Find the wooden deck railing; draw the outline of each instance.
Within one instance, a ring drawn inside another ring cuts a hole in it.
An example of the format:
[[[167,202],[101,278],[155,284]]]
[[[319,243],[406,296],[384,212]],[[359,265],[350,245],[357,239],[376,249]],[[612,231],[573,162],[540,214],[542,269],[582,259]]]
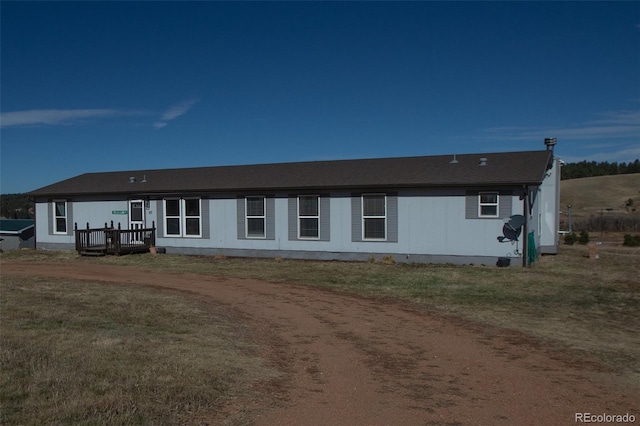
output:
[[[128,229],[122,229],[120,223],[116,229],[111,221],[110,227],[106,222],[104,228],[91,228],[88,222],[86,229],[79,229],[76,222],[74,226],[75,240],[75,247],[79,254],[98,255],[113,254],[118,255],[131,253],[148,252],[150,248],[155,246],[156,233],[155,222],[152,222],[152,228]]]

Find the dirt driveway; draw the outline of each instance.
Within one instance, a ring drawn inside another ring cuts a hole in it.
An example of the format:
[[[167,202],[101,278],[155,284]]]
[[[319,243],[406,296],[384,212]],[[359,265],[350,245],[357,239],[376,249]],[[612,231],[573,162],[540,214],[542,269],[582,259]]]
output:
[[[226,279],[190,274],[145,271],[133,268],[85,264],[10,264],[3,264],[2,273],[72,278],[123,284],[163,287],[192,293],[228,307],[229,311],[256,330],[266,348],[265,356],[285,367],[290,375],[284,387],[266,389],[265,401],[254,402],[254,408],[271,407],[255,411],[257,425],[575,425],[575,412],[596,414],[634,414],[640,424],[640,389],[619,384],[594,361],[580,359],[541,344],[523,335],[415,310],[408,305],[356,297],[308,287],[251,280]]]

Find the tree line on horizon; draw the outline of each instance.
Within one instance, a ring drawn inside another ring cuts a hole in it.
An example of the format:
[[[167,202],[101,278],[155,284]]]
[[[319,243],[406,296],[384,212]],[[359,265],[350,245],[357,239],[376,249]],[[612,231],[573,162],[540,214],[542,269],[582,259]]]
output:
[[[575,163],[568,163],[562,166],[561,179],[564,180],[580,178],[602,176],[623,174],[640,173],[640,160],[636,159],[635,161],[627,163],[623,162],[619,163],[615,162],[609,162],[583,161]]]
[[[0,216],[4,219],[34,219],[34,203],[27,194],[2,194],[0,197]]]

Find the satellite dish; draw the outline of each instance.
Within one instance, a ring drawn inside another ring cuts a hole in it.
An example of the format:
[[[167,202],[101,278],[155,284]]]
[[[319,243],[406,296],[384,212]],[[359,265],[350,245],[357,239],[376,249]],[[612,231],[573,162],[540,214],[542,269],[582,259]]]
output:
[[[504,235],[496,237],[499,242],[512,241],[517,241],[521,233],[523,224],[525,223],[525,217],[521,215],[512,215],[508,220],[503,227],[502,231]]]
[[[508,223],[508,224],[511,228],[515,229],[519,228],[523,226],[525,221],[525,217],[522,215],[514,215],[509,218]]]

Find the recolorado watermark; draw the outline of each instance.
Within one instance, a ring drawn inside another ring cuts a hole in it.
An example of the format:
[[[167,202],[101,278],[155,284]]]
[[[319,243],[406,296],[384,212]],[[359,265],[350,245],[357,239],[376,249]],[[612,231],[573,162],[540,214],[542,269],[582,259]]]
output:
[[[601,414],[588,413],[584,412],[585,413],[575,413],[574,419],[576,423],[600,423],[604,424],[611,423],[609,424],[622,423],[636,423],[636,416],[632,414],[627,413],[623,414],[609,414],[605,413]]]

